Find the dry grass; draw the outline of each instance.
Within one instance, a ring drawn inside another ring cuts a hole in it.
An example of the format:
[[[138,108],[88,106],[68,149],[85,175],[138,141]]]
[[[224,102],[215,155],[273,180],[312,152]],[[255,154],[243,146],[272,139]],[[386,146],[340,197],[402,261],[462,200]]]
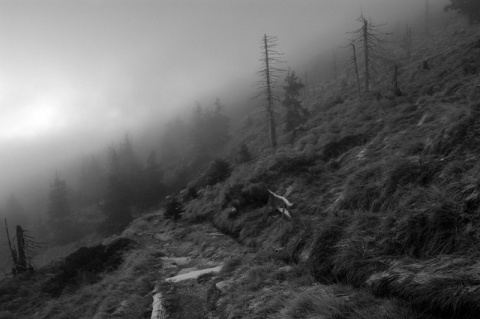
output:
[[[310,100],[311,120],[304,125],[309,129],[295,137],[285,136],[280,139],[282,145],[274,152],[256,150],[257,159],[234,169],[231,177],[212,192],[213,201],[198,201],[196,205],[209,208],[214,226],[262,252],[257,262],[266,264],[277,261],[301,265],[306,279],[309,275],[322,284],[341,283],[364,288],[371,275],[388,269],[391,260],[423,259],[448,254],[453,258],[460,255],[479,256],[480,196],[478,191],[480,168],[475,159],[480,155],[479,124],[480,107],[471,101],[474,91],[474,77],[480,72],[477,49],[471,45],[478,34],[461,40],[447,33],[443,41],[459,44],[450,49],[437,39],[433,48],[424,43],[420,52],[408,63],[403,64],[399,79],[406,97],[394,98],[380,88],[375,96],[368,96],[363,100],[351,98],[352,92],[338,91],[329,98]],[[291,312],[278,309],[284,298],[276,299],[258,315],[276,317],[281,312],[284,317],[308,318],[313,316],[356,318],[427,318],[429,314],[421,315],[408,308],[420,306],[407,296],[425,293],[424,297],[414,297],[426,302],[432,295],[421,289],[435,289],[442,300],[455,300],[461,304],[454,306],[448,301],[450,314],[458,317],[459,309],[475,308],[476,297],[456,299],[446,283],[426,285],[387,285],[390,293],[410,303],[400,306],[395,303],[376,305],[373,296],[368,298],[371,308],[346,305],[336,298],[307,294],[290,302]],[[295,185],[295,191],[289,196],[297,205],[293,212],[295,221],[283,226],[279,219],[270,219],[266,225],[259,225],[263,201],[255,198],[249,188],[260,194],[265,187],[281,193],[290,185]],[[249,278],[254,295],[270,286],[258,268],[254,267],[255,271]],[[439,300],[428,305],[429,312],[438,314],[445,310]],[[238,214],[233,219],[225,209],[231,206],[238,208]],[[420,69],[421,62],[429,56],[430,71]],[[256,141],[252,136],[248,145],[262,147],[261,135]],[[334,102],[334,96],[345,96],[341,103]],[[251,299],[235,294],[245,304]],[[222,311],[228,308],[228,301],[222,300]],[[321,310],[311,306],[324,303]],[[286,280],[293,284],[294,278],[287,276]],[[252,313],[242,308],[237,313]],[[367,315],[373,308],[375,315]]]
[[[76,276],[76,285],[67,287],[57,298],[52,298],[43,290],[52,276],[47,271],[55,271],[55,268],[45,269],[40,271],[33,275],[10,279],[2,283],[0,294],[1,301],[0,308],[0,318],[45,318],[53,319],[60,318],[140,318],[146,317],[146,311],[150,311],[151,297],[150,293],[157,278],[157,269],[160,262],[157,252],[146,250],[132,250],[125,254],[125,260],[118,270],[102,275],[101,281],[96,280],[93,282],[86,271],[82,276]]]

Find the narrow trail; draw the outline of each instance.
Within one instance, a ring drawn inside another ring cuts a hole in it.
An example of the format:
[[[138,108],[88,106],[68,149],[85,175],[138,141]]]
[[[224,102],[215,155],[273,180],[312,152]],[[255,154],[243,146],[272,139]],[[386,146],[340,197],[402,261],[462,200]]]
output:
[[[243,318],[295,318],[295,312],[311,311],[328,318],[342,315],[346,318],[368,318],[375,315],[383,316],[387,313],[392,314],[386,317],[422,318],[403,302],[389,298],[377,298],[366,290],[345,285],[331,283],[320,284],[299,265],[291,264],[270,256],[268,251],[261,251],[243,246],[230,237],[220,233],[210,223],[190,224],[182,221],[177,224],[164,220],[160,212],[136,220],[125,235],[134,239],[140,243],[139,249],[160,252],[154,270],[156,279],[150,300],[149,319]],[[303,310],[304,305],[309,306]]]
[[[228,236],[220,233],[211,224],[187,224],[181,221],[177,224],[163,219],[162,215],[158,213],[136,220],[126,235],[140,243],[140,249],[145,249],[162,252],[161,264],[157,265],[157,282],[152,293],[153,299],[153,312],[151,318],[182,318],[186,319],[203,318],[213,318],[208,305],[208,290],[215,286],[215,280],[226,261],[242,256],[249,259],[255,252],[243,246]]]

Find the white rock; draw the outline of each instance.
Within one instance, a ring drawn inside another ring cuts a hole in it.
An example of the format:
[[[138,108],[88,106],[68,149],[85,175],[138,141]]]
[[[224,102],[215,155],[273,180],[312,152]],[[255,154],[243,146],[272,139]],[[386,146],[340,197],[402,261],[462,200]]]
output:
[[[216,288],[222,293],[226,293],[225,292],[230,284],[228,281],[220,281],[215,284]]]
[[[172,282],[173,283],[191,279],[197,279],[199,276],[210,273],[218,273],[222,270],[222,265],[215,267],[206,269],[198,270],[168,278],[164,281],[168,282]]]
[[[188,268],[185,268],[181,270],[176,274],[177,276],[180,275],[192,272],[198,270],[198,268],[196,267],[192,267]]]

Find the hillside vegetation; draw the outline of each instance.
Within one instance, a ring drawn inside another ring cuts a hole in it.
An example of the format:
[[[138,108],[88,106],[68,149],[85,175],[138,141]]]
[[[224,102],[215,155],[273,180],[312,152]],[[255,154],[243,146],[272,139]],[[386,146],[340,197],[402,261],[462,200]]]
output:
[[[479,166],[480,90],[478,76],[480,64],[480,35],[475,28],[462,28],[438,33],[418,43],[410,60],[404,59],[400,65],[399,84],[405,96],[395,97],[389,92],[390,74],[379,79],[374,93],[361,99],[357,98],[354,83],[341,87],[332,86],[307,100],[311,118],[304,126],[307,130],[280,137],[284,142],[273,152],[260,139],[247,140],[258,155],[257,160],[238,166],[227,181],[208,190],[202,198],[191,201],[188,205],[188,215],[209,219],[217,228],[272,258],[295,264],[311,274],[315,282],[348,286],[366,289],[378,297],[400,298],[418,312],[417,316],[440,315],[473,318],[478,313],[479,277],[474,270],[478,267],[479,245]],[[295,204],[292,222],[276,218],[261,222],[266,200],[261,190],[267,188],[282,195],[289,187],[293,187],[289,200]],[[274,309],[272,318],[290,310]],[[303,302],[309,303],[308,298],[320,298],[309,294]],[[428,69],[422,67],[424,60],[430,65]],[[239,308],[245,305],[232,300]],[[293,306],[282,300],[281,305]],[[325,317],[335,317],[332,312]]]
[[[395,96],[390,92],[391,71],[376,79],[370,94],[358,97],[354,78],[343,82],[318,84],[303,104],[310,116],[300,130],[279,135],[277,149],[270,148],[263,120],[259,118],[235,131],[228,147],[231,154],[247,147],[251,157],[233,164],[217,159],[202,176],[190,182],[181,219],[177,221],[166,220],[162,211],[154,211],[133,221],[118,239],[78,251],[57,264],[43,269],[34,275],[7,279],[0,284],[0,318],[151,318],[151,292],[155,286],[163,293],[168,314],[174,318],[236,318],[477,318],[480,310],[480,189],[480,29],[457,25],[427,37],[415,39],[411,58],[406,58],[400,50],[393,53],[399,67],[398,82],[404,96]],[[178,269],[164,261],[163,256],[188,257],[197,260],[179,268],[202,268],[224,263],[219,275],[201,277],[189,284],[165,284],[163,280],[178,273]],[[274,214],[264,219],[269,190],[281,195],[292,189],[287,199],[295,204],[289,220]],[[82,254],[88,254],[94,263],[80,263]],[[215,234],[212,225],[223,234]]]

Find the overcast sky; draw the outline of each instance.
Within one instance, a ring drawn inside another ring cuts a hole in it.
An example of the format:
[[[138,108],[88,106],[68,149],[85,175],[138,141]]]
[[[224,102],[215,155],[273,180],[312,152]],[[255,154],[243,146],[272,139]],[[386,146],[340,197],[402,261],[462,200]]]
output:
[[[391,23],[399,18],[399,12],[412,14],[422,1],[418,0],[195,0],[185,1],[180,0],[130,1],[120,0],[42,1],[0,0],[0,167],[2,171],[0,182],[0,192],[40,171],[47,176],[53,176],[54,167],[66,159],[107,145],[127,131],[134,132],[154,120],[159,122],[185,107],[192,107],[195,100],[213,99],[218,96],[229,101],[222,93],[241,83],[250,81],[259,67],[259,47],[262,34],[274,35],[279,38],[279,51],[285,52],[285,60],[291,65],[296,66],[335,45],[334,40],[343,40],[362,10],[368,16],[382,23]]]

